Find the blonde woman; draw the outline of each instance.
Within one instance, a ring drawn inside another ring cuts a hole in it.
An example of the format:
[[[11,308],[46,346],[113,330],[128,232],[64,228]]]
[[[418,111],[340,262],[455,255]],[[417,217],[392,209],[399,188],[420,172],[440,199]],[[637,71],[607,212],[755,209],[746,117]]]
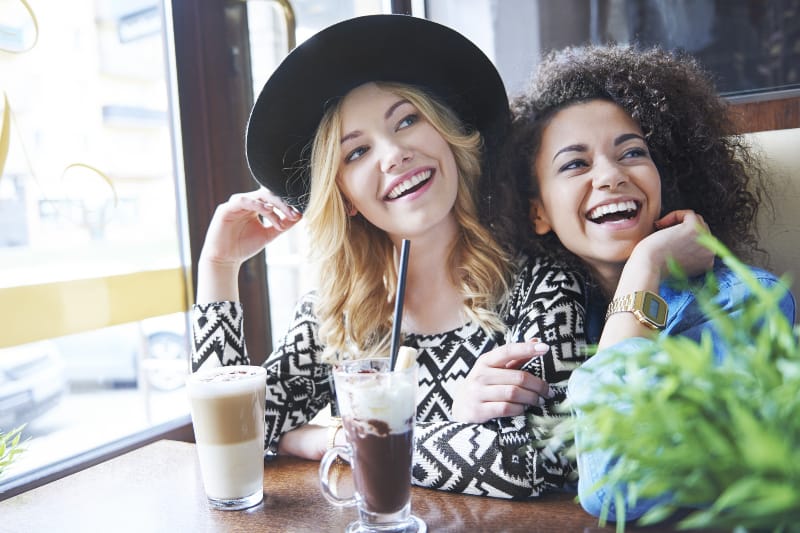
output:
[[[504,86],[490,61],[468,39],[441,25],[408,16],[381,15],[351,19],[317,33],[286,58],[264,87],[254,107],[247,130],[247,160],[262,189],[237,195],[218,207],[207,234],[199,265],[197,304],[194,309],[194,367],[247,363],[237,282],[240,265],[305,216],[314,258],[321,267],[318,289],[300,300],[290,330],[264,364],[268,371],[266,451],[319,459],[328,447],[345,439],[344,432],[308,423],[332,401],[330,369],[338,360],[388,354],[397,277],[398,249],[403,238],[411,241],[402,327],[403,343],[418,349],[419,387],[413,481],[420,486],[507,498],[528,498],[569,485],[574,466],[558,453],[543,453],[531,444],[540,436],[524,415],[549,413],[565,397],[562,384],[578,361],[583,315],[577,279],[545,264],[515,259],[479,221],[479,193],[488,177],[495,144],[502,139],[510,117]]]

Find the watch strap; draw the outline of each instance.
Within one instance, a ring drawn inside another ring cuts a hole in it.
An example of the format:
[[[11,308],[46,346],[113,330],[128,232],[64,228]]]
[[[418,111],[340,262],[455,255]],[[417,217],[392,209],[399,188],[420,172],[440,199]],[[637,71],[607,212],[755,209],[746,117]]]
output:
[[[658,330],[665,327],[668,313],[668,308],[667,304],[658,294],[648,291],[638,291],[612,300],[609,305],[606,314],[606,321],[612,314],[624,312],[629,312],[633,314],[639,322],[649,328]]]

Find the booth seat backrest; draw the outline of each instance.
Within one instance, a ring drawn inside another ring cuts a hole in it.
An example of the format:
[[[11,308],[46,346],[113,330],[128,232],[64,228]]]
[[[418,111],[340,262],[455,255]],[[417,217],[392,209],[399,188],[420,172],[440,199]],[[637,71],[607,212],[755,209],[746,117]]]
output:
[[[792,276],[792,291],[796,300],[800,303],[800,128],[746,134],[745,137],[755,150],[763,157],[775,210],[773,220],[764,209],[760,214],[758,226],[762,247],[769,253],[769,263],[763,266],[777,275],[788,273]]]

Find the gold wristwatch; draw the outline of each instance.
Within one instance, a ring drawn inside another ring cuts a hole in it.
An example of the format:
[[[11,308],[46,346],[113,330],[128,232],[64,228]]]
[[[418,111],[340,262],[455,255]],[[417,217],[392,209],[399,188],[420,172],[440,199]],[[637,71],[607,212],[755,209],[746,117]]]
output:
[[[635,291],[637,292],[613,299],[608,307],[606,315],[606,321],[613,313],[630,312],[644,325],[652,329],[657,330],[663,329],[666,323],[668,312],[668,304],[658,295],[649,291]]]

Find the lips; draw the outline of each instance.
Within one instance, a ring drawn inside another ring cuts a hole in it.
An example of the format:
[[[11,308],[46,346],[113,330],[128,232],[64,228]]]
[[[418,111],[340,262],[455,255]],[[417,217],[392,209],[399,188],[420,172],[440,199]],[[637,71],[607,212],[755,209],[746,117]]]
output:
[[[592,209],[587,213],[586,218],[592,222],[599,224],[629,219],[633,218],[637,215],[640,208],[640,203],[633,200],[626,200],[617,202],[609,203],[598,206]]]
[[[425,184],[431,177],[433,172],[430,168],[422,171],[418,172],[394,185],[385,198],[387,200],[395,200],[413,192]]]

